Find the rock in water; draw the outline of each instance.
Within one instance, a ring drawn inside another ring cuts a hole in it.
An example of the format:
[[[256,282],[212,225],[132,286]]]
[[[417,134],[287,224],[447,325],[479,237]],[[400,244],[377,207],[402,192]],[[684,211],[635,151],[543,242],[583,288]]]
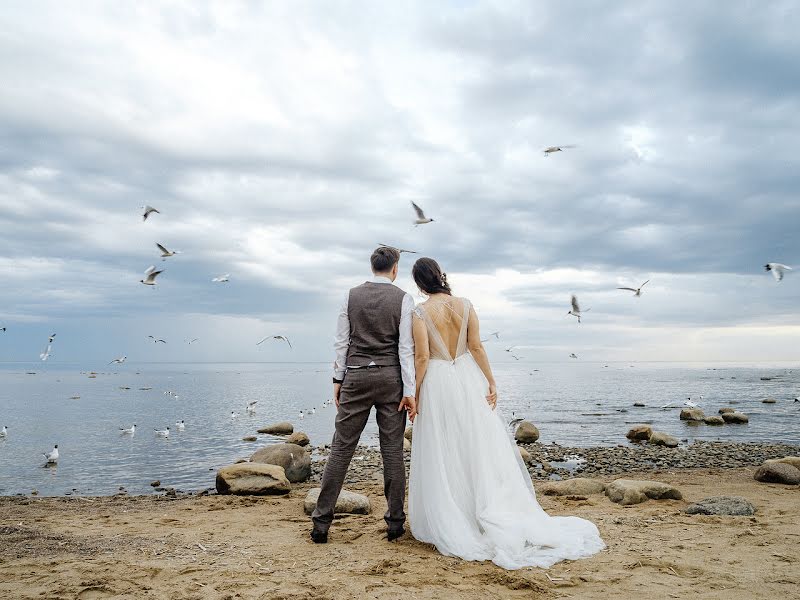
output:
[[[713,416],[708,416],[704,418],[704,423],[708,425],[716,426],[725,424],[725,421],[722,416],[716,415],[711,415]]]
[[[603,482],[595,479],[585,478],[574,478],[560,481],[549,482],[541,486],[541,491],[544,495],[567,496],[575,495],[580,496],[586,496],[605,492],[606,484]]]
[[[410,427],[410,426],[405,429],[404,436],[406,440],[412,441],[413,431],[413,427]]]
[[[627,438],[632,441],[645,441],[649,440],[652,433],[652,428],[646,425],[637,425],[629,430],[629,431],[626,435]]]
[[[257,430],[258,433],[266,434],[279,435],[288,435],[292,434],[294,430],[292,424],[288,422],[280,422],[269,425]]]
[[[291,487],[282,467],[270,464],[264,464],[242,463],[221,468],[216,474],[216,488],[218,493],[223,494],[250,495],[280,495],[289,493]]]
[[[276,465],[283,467],[287,479],[293,483],[302,482],[308,480],[311,474],[311,459],[308,453],[302,447],[295,444],[281,443],[262,448],[254,453],[250,459],[252,463],[260,463]]]
[[[733,413],[737,411],[734,408],[730,407],[726,407],[718,409],[720,410],[717,412],[721,415],[728,413]]]
[[[537,427],[533,424],[527,421],[522,421],[517,428],[515,434],[515,439],[521,443],[532,443],[537,441],[540,437],[540,433]]]
[[[679,443],[678,439],[666,433],[662,432],[653,432],[648,441],[651,445],[660,445],[672,448],[677,447]]]
[[[408,439],[404,437],[403,442],[403,450],[406,451],[411,451],[412,446],[412,442]]]
[[[310,442],[308,435],[303,432],[294,432],[286,439],[286,443],[296,444],[296,445],[304,447],[308,445]]]
[[[530,463],[531,461],[531,456],[529,452],[524,448],[517,445],[517,449],[520,456],[522,460],[526,465]]]
[[[726,423],[741,424],[745,424],[749,422],[748,416],[742,413],[738,412],[728,412],[721,415]]]
[[[739,496],[717,496],[704,499],[687,507],[684,512],[688,514],[719,515],[752,516],[756,511],[755,506],[746,499]]]
[[[645,404],[640,402],[636,402],[632,405],[635,407],[645,407]]]
[[[783,458],[777,459],[771,459],[764,462],[766,463],[783,463],[791,465],[800,470],[800,457],[788,456]]]
[[[754,479],[761,482],[770,483],[777,483],[793,485],[800,484],[800,469],[786,463],[772,462],[765,462],[754,472]]]
[[[681,410],[680,417],[681,420],[694,421],[703,421],[705,416],[703,411],[698,408],[685,408]]]
[[[766,398],[762,400],[762,403],[767,404],[775,404],[776,402],[777,401],[773,398]]]
[[[366,496],[349,491],[343,489],[340,493],[335,505],[334,513],[339,514],[358,514],[365,515],[371,512],[370,500]],[[307,514],[311,514],[315,508],[321,489],[322,488],[313,488],[308,493],[304,501],[304,509]]]
[[[611,501],[625,505],[637,504],[646,501],[648,498],[657,500],[662,499],[669,499],[682,500],[682,493],[676,488],[670,485],[664,483],[651,481],[618,479],[607,485],[605,491],[606,495]]]
[[[246,436],[242,438],[242,441],[253,442],[257,441],[258,438],[255,436]]]

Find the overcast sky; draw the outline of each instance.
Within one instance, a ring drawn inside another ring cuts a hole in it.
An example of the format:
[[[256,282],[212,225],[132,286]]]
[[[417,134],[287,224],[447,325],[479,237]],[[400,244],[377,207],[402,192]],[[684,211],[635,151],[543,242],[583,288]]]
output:
[[[5,2],[0,10],[0,328],[0,361],[34,361],[56,331],[52,362],[105,362],[123,354],[133,361],[192,361],[329,360],[337,307],[347,289],[369,276],[369,253],[381,242],[412,248],[441,262],[456,293],[473,299],[485,329],[503,332],[489,353],[498,360],[508,359],[501,347],[515,344],[526,362],[565,360],[571,351],[586,360],[795,360],[800,346],[800,271],[791,272],[780,285],[762,268],[769,260],[800,266],[800,75],[800,9],[796,2],[547,2],[218,2],[119,3]],[[580,325],[566,316],[572,292],[591,310]],[[154,290],[138,283],[151,263],[166,268]],[[411,199],[423,206],[436,222],[414,229]],[[409,275],[412,262],[405,254],[398,284],[418,296]],[[291,337],[296,348],[254,342],[277,332]],[[651,279],[640,299],[614,289]],[[183,253],[160,262],[156,241]],[[541,150],[556,143],[577,146],[545,158]],[[140,208],[147,203],[162,211],[143,223]],[[229,284],[213,284],[211,278],[230,272]],[[154,347],[149,333],[170,342]]]

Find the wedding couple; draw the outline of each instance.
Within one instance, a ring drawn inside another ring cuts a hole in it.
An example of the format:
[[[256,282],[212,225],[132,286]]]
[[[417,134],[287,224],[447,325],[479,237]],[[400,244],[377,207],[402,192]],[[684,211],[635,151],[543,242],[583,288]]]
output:
[[[418,540],[435,545],[440,553],[469,560],[490,560],[507,570],[529,566],[548,567],[561,560],[585,558],[605,548],[595,524],[577,517],[551,517],[538,505],[531,479],[496,408],[497,390],[488,358],[480,340],[479,320],[468,299],[453,297],[447,279],[434,259],[420,258],[412,269],[413,280],[428,300],[415,308],[413,298],[395,285],[400,257],[398,250],[381,247],[370,256],[374,279],[350,290],[338,317],[333,385],[337,411],[335,432],[313,520],[312,539],[315,543],[326,543],[336,504],[349,465],[373,405],[376,411],[388,509],[385,515],[389,542],[404,535],[405,470],[402,444],[407,414],[414,424],[408,502],[411,533]]]

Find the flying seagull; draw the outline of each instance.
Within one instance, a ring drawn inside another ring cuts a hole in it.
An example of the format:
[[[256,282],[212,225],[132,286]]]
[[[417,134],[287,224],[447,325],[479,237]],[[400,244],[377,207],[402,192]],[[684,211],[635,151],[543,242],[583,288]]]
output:
[[[515,360],[519,361],[520,359],[521,358],[512,353],[511,355]]]
[[[398,248],[390,245],[380,243],[379,247],[383,248],[387,248],[395,250],[400,254],[405,253],[410,253],[415,254],[418,252],[405,249]]]
[[[122,356],[122,357],[114,359],[109,363],[107,364],[121,364],[125,362],[127,358],[126,356]]]
[[[156,213],[160,214],[160,211],[148,205],[144,205],[146,206],[141,207],[144,212],[143,213],[143,221],[146,221],[148,218],[152,213]]]
[[[616,289],[621,290],[622,290],[634,292],[634,296],[636,297],[640,297],[642,292],[642,288],[650,281],[648,280],[647,280],[638,288],[623,287],[619,287]]]
[[[434,220],[431,218],[426,217],[422,209],[415,203],[411,201],[412,206],[416,213],[417,218],[414,222],[415,226],[426,224],[433,222]]]
[[[505,349],[505,352],[509,352],[510,353],[516,348],[515,346],[511,346],[511,347]]]
[[[561,152],[565,149],[573,148],[577,147],[574,145],[563,145],[559,146],[551,146],[544,149],[544,156],[546,157],[553,153],[557,152]]]
[[[156,270],[155,266],[151,266],[145,271],[146,279],[139,280],[141,284],[152,286],[156,286],[156,277],[164,271],[162,270]]]
[[[50,356],[51,352],[51,344],[48,344],[46,350],[39,355],[42,362],[47,361]]]
[[[190,345],[195,342],[199,340],[199,338],[194,338],[190,340],[186,340],[187,344]]]
[[[0,331],[4,332],[8,329],[5,326],[1,328],[0,327]]]
[[[47,464],[55,464],[59,461],[59,456],[58,445],[56,444],[51,452],[47,453],[42,453],[46,460]]]
[[[132,435],[135,434],[136,426],[134,423],[132,426],[128,428],[122,427],[118,428],[122,435],[128,434]]]
[[[494,338],[499,340],[500,336],[499,332],[494,332],[490,334],[489,334],[487,338],[481,340],[482,343],[485,342],[489,341],[490,338],[494,337]]]
[[[148,335],[147,337],[153,340],[154,343],[163,343],[165,344],[168,343],[164,340],[159,338],[157,338],[152,335]]]
[[[568,356],[573,359],[577,359],[579,357],[574,353],[572,353]]]
[[[156,243],[156,245],[161,252],[162,260],[166,260],[166,258],[174,256],[177,254],[180,254],[180,251],[170,251],[160,243]]]
[[[56,335],[55,333],[50,335],[48,340],[48,344],[52,344]]]
[[[229,280],[230,274],[226,274],[212,278],[212,282],[220,283],[229,282]]]
[[[587,312],[592,309],[581,310],[576,296],[572,294],[571,299],[571,305],[572,309],[566,314],[577,317],[577,322],[581,324],[581,317],[582,313]]]
[[[290,348],[292,348],[292,344],[288,338],[282,335],[276,335],[272,336],[268,336],[262,339],[258,342],[257,341],[256,345],[260,345],[261,344],[265,341],[269,339],[274,339],[284,341],[288,344]]]
[[[767,263],[764,267],[767,272],[771,272],[777,282],[779,282],[783,280],[786,270],[792,270],[792,268],[786,265],[779,263]]]
[[[259,401],[251,401],[250,403],[249,401],[246,407],[246,411],[249,413],[255,413],[256,409],[256,405]]]

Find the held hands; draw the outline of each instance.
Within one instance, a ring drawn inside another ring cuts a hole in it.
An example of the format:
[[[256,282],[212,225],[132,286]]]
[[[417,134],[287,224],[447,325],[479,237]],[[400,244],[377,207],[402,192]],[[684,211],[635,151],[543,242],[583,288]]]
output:
[[[489,383],[489,392],[486,398],[488,403],[492,410],[496,409],[497,400],[497,396],[496,385],[493,383]]]
[[[408,410],[409,418],[412,424],[417,414],[417,409],[416,400],[414,396],[405,396],[400,403],[398,408],[398,412],[404,410]]]

